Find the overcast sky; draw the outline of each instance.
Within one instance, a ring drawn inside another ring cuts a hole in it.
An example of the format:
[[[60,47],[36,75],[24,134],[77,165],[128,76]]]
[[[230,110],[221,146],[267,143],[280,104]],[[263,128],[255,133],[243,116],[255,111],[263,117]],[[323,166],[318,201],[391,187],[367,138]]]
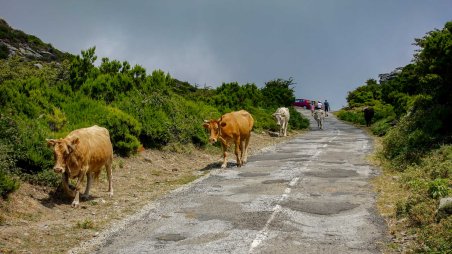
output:
[[[171,74],[174,78],[194,84],[216,87],[225,82],[253,83],[262,88],[267,81],[279,78],[286,79],[292,77],[296,83],[294,88],[296,97],[330,101],[333,110],[345,106],[347,93],[371,78],[378,80],[378,74],[390,72],[397,67],[409,64],[417,47],[412,45],[415,38],[421,38],[429,31],[443,28],[445,23],[452,20],[452,0],[444,0],[242,0],[96,0],[38,0],[0,0],[0,16],[14,28],[36,36],[60,50],[76,54],[95,45],[98,58],[106,57],[144,66],[149,74],[157,68]]]

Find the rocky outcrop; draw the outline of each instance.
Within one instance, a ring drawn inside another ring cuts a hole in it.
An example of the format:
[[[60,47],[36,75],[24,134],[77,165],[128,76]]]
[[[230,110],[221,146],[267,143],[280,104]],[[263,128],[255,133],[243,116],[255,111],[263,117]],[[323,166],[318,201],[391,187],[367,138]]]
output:
[[[35,36],[27,34],[19,30],[14,29],[8,25],[6,21],[0,18],[0,58],[7,58],[17,56],[24,58],[28,60],[51,61],[61,61],[66,58],[70,57],[70,54],[62,52],[54,48],[51,44],[45,43]]]

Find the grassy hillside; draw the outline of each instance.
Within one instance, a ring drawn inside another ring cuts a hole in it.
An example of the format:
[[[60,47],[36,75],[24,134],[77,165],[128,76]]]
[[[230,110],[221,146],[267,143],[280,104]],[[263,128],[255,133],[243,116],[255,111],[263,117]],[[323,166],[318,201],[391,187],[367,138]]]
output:
[[[37,184],[56,186],[59,182],[59,176],[55,175],[51,169],[53,165],[53,153],[46,145],[45,138],[60,138],[66,136],[72,130],[96,124],[107,128],[110,132],[115,154],[122,156],[131,156],[141,147],[158,149],[170,145],[193,145],[201,150],[207,145],[208,137],[202,125],[204,119],[219,118],[223,113],[244,108],[252,113],[256,121],[255,130],[276,130],[276,125],[271,115],[278,106],[290,106],[293,99],[292,80],[277,79],[270,81],[261,89],[254,84],[228,83],[216,88],[199,88],[178,80],[161,70],[155,70],[149,73],[140,65],[131,66],[127,61],[119,61],[102,58],[98,67],[94,65],[96,60],[95,47],[82,51],[81,55],[68,57],[37,38],[10,28],[5,22],[1,22],[0,40],[11,45],[19,45],[37,52],[41,49],[52,50],[59,63],[45,58],[30,58],[16,54],[0,61],[0,194],[4,197],[18,188],[19,178]],[[308,121],[299,114],[294,114],[290,122],[290,128],[299,129],[308,127]],[[272,90],[272,94],[279,94],[278,98],[264,96],[266,90]]]
[[[446,253],[452,249],[452,219],[450,206],[442,211],[438,209],[441,198],[450,197],[452,190],[452,45],[452,22],[447,22],[443,29],[429,32],[421,39],[416,39],[416,44],[421,49],[415,53],[412,63],[404,67],[394,75],[378,84],[375,80],[368,80],[366,84],[350,92],[347,98],[348,106],[337,113],[340,119],[364,125],[363,107],[373,107],[375,111],[371,131],[376,135],[381,136],[382,147],[378,155],[385,173],[377,181],[377,188],[380,193],[381,212],[387,215],[391,231],[398,242],[392,246],[401,252],[410,251],[434,253]],[[408,241],[408,247],[404,246]]]

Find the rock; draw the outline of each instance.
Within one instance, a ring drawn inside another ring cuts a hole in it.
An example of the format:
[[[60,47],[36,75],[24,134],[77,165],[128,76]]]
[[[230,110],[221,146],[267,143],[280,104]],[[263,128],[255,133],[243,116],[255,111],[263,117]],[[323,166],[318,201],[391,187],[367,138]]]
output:
[[[33,65],[39,69],[41,69],[43,67],[42,64],[38,63],[36,63]]]
[[[279,137],[279,133],[277,132],[268,131],[268,134],[273,137]]]
[[[443,218],[445,218],[452,214],[452,197],[445,197],[447,198],[442,198],[440,199],[440,203],[438,207],[437,214],[437,219],[439,220]]]

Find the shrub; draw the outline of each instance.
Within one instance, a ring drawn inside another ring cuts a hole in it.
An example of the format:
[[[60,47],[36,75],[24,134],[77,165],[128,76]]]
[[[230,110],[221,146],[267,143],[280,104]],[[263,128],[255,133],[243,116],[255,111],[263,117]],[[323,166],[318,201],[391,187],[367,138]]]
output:
[[[441,107],[433,107],[429,109],[420,109],[413,111],[401,118],[397,126],[389,131],[383,140],[383,152],[384,156],[392,161],[392,165],[402,171],[409,165],[413,163],[419,163],[422,156],[429,150],[436,147],[439,147],[439,143],[443,141],[440,134],[441,124],[438,120],[438,114],[441,114]]]
[[[338,118],[344,121],[355,123],[359,124],[364,125],[366,124],[363,113],[362,112],[355,109],[356,110],[347,110],[341,109],[343,110],[339,110],[336,114]]]
[[[289,107],[290,114],[290,118],[289,125],[290,129],[296,130],[305,129],[309,127],[309,120],[303,116],[293,107]]]
[[[124,112],[119,109],[112,107],[106,107],[106,113],[99,121],[100,125],[108,129],[110,133],[110,137],[113,144],[113,148],[115,152],[123,156],[128,156],[137,152],[137,148],[141,145],[137,137],[140,135],[141,129],[141,124],[136,119]]]
[[[0,196],[4,197],[2,198],[7,198],[8,194],[12,193],[13,192],[18,189],[20,184],[19,183],[18,179],[17,179],[13,177],[9,174],[4,171],[5,170],[0,169]]]
[[[409,209],[408,214],[411,223],[416,226],[424,226],[433,223],[435,219],[435,202],[431,200],[427,200],[429,201],[422,202],[415,204]]]
[[[7,46],[4,44],[0,44],[0,59],[4,59],[8,58],[9,54],[9,50]]]
[[[439,178],[434,180],[429,183],[428,192],[430,196],[431,197],[435,199],[436,199],[447,196],[449,192],[448,184],[448,180],[447,179],[443,179]]]
[[[376,122],[371,126],[371,130],[374,135],[379,136],[384,136],[389,130],[392,126],[393,118],[391,121],[391,118],[386,118]]]
[[[418,250],[418,252],[433,253],[449,253],[452,248],[452,216],[448,216],[437,223],[433,223],[427,226],[421,231],[419,235],[421,243],[423,243],[423,248]]]
[[[73,130],[80,128],[88,127],[94,125],[98,125],[108,129],[113,146],[114,152],[124,156],[128,156],[135,153],[140,144],[138,138],[141,132],[141,124],[132,116],[117,108],[110,106],[106,106],[104,102],[95,101],[79,93],[74,100],[63,105],[63,111],[64,111],[69,123],[65,132],[61,132],[59,136],[63,137]]]
[[[261,108],[251,107],[247,109],[253,117],[254,119],[254,124],[253,129],[255,132],[259,132],[265,129],[275,131],[279,130],[274,119],[272,115],[275,111],[274,109],[267,109]]]

